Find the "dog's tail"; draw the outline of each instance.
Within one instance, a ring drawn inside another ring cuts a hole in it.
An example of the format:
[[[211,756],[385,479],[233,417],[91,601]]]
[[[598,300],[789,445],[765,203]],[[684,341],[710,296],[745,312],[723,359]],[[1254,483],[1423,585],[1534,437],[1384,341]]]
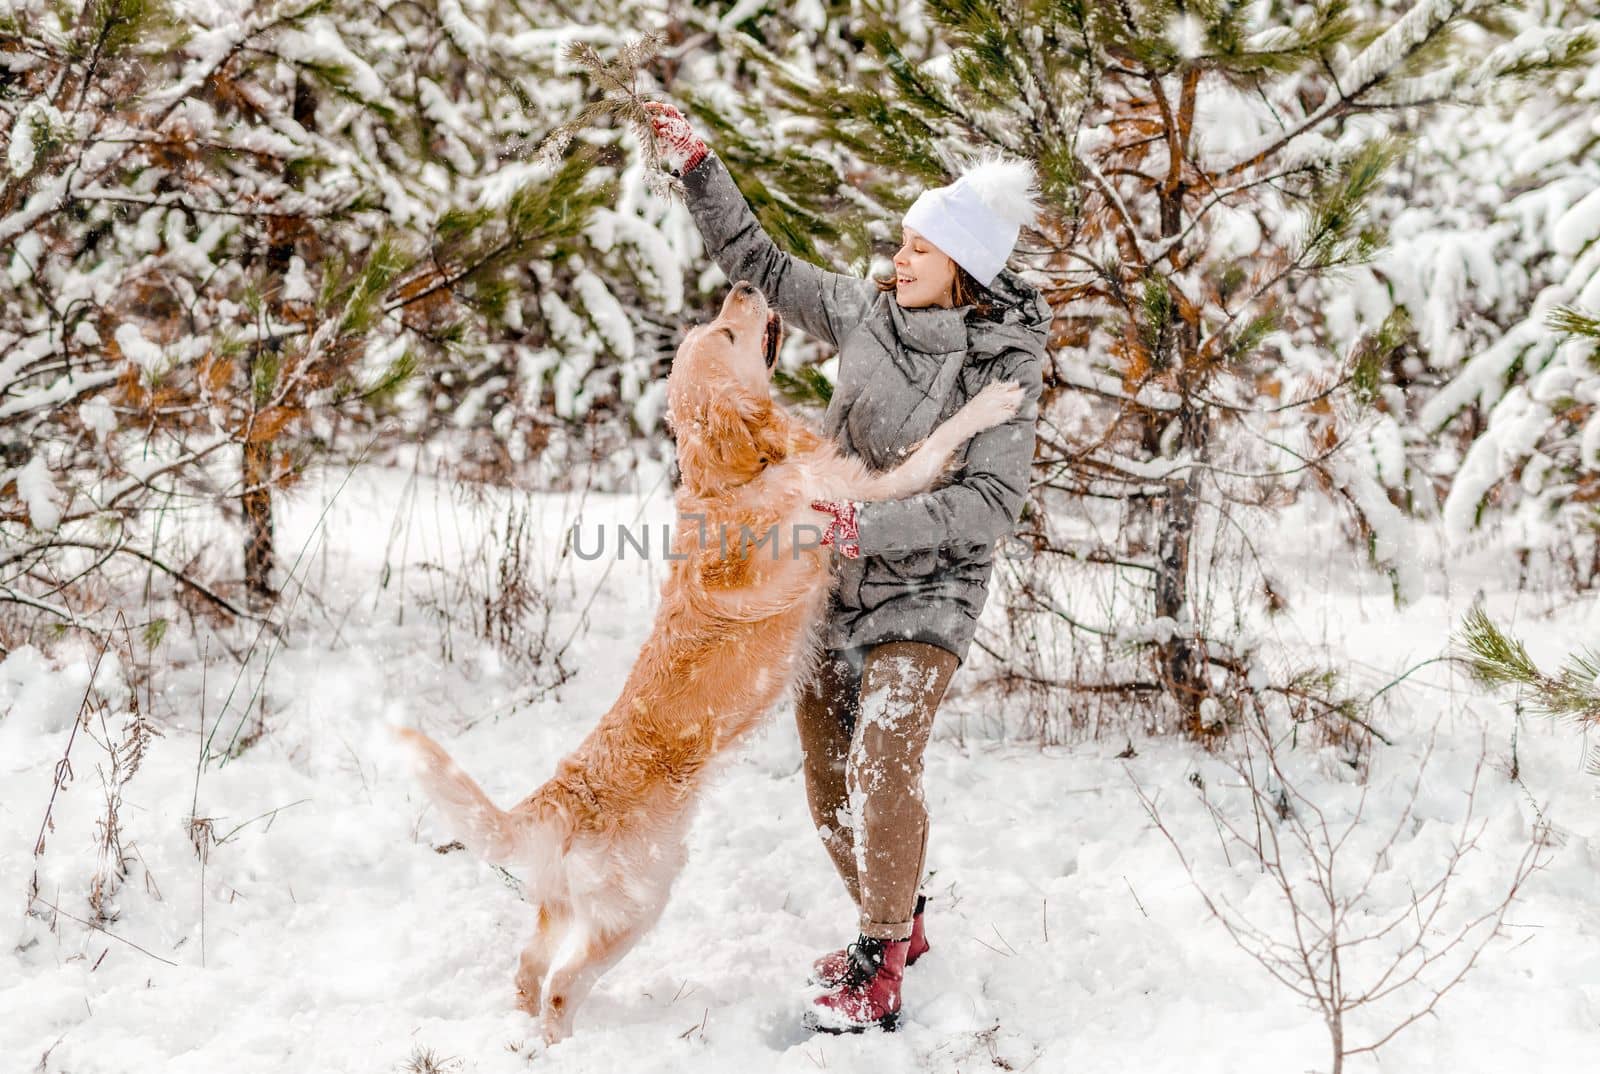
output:
[[[417,730],[396,727],[395,734],[411,756],[413,772],[430,799],[437,805],[451,830],[461,839],[468,849],[493,864],[547,866],[559,844],[549,826],[530,813],[499,809],[481,788],[437,743]]]

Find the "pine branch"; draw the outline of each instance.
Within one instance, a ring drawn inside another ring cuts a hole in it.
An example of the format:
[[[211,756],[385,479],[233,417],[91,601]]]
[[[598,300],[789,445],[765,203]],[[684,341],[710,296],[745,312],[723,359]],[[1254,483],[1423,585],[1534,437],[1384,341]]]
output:
[[[608,61],[589,43],[577,40],[568,45],[565,54],[567,60],[584,68],[601,88],[602,96],[586,105],[577,115],[553,128],[537,149],[538,156],[549,164],[557,163],[575,137],[605,117],[626,124],[635,137],[644,163],[646,180],[659,194],[669,187],[646,104],[648,100],[638,89],[639,71],[659,55],[666,41],[659,33],[651,33],[622,46],[614,61]]]
[[[1494,686],[1509,685],[1538,686],[1542,681],[1542,676],[1523,645],[1501,632],[1480,607],[1468,613],[1460,639],[1467,650],[1474,675],[1483,685]]]
[[[1349,113],[1377,88],[1389,84],[1448,37],[1474,0],[1420,0],[1334,75],[1337,92],[1286,131],[1273,137],[1267,145],[1248,153],[1220,174],[1228,179],[1278,159],[1286,147],[1323,124]]]
[[[612,202],[611,185],[586,186],[584,181],[594,163],[593,154],[586,152],[562,161],[552,176],[527,183],[513,192],[502,209],[481,208],[443,213],[435,223],[433,261],[436,266],[452,266],[423,277],[420,286],[402,285],[397,296],[382,308],[389,314],[427,301],[445,292],[493,305],[506,292],[499,286],[501,274],[558,241],[581,235],[595,209]]]
[[[1391,142],[1376,140],[1365,145],[1341,170],[1340,181],[1331,187],[1313,208],[1305,244],[1294,262],[1312,272],[1369,261],[1380,245],[1380,237],[1360,225],[1363,205],[1376,188],[1383,174],[1398,156],[1398,148]]]
[[[1247,38],[1243,37],[1245,5],[1225,5],[1218,13],[1217,21],[1206,26],[1207,43],[1211,50],[1196,62],[1235,76],[1271,74],[1283,75],[1290,74],[1328,54],[1333,49],[1348,42],[1359,28],[1359,23],[1349,11],[1346,3],[1336,0],[1317,4],[1314,16],[1297,27],[1271,27]]]
[[[833,391],[833,383],[816,366],[806,366],[792,374],[780,369],[773,370],[773,383],[787,401],[793,404],[826,407],[831,399]]]
[[[1552,330],[1566,336],[1579,336],[1600,339],[1600,317],[1589,315],[1572,306],[1559,306],[1546,317],[1546,325]]]
[[[1411,324],[1410,319],[1403,306],[1397,306],[1385,319],[1377,331],[1363,334],[1352,350],[1349,362],[1350,371],[1349,376],[1354,395],[1359,402],[1369,405],[1377,399],[1382,373],[1395,353],[1406,343]]]
[[[1522,643],[1501,631],[1481,609],[1475,609],[1467,615],[1461,634],[1461,643],[1467,651],[1473,675],[1486,686],[1514,685],[1526,691],[1535,710],[1544,715],[1600,724],[1600,656],[1588,649],[1571,654],[1558,675],[1547,675],[1533,662]]]

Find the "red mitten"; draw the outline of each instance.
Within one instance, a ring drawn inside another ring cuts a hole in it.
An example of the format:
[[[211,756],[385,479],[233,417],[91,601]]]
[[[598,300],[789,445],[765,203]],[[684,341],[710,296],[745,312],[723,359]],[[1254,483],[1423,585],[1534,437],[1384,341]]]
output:
[[[812,501],[812,509],[832,515],[834,520],[829,525],[821,541],[821,547],[831,547],[846,558],[855,559],[860,558],[857,506],[853,501]]]
[[[695,134],[688,121],[676,107],[662,102],[646,102],[661,159],[677,174],[682,175],[693,169],[704,159],[708,152],[707,144]]]

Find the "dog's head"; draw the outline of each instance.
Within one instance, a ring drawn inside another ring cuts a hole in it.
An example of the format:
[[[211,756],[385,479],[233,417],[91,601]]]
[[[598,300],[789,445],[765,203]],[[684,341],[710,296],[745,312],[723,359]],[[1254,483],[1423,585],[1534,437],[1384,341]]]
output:
[[[771,399],[770,380],[781,340],[781,321],[757,288],[744,281],[733,286],[715,320],[690,328],[676,354],[668,381],[668,420],[678,440],[678,458],[684,486],[698,495],[746,483],[766,467],[785,458],[790,450],[789,422]]]

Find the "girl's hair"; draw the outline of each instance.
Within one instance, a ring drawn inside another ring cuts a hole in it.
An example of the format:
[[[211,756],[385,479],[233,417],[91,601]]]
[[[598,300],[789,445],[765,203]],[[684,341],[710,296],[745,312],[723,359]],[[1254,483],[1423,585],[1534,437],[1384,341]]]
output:
[[[973,306],[972,314],[981,318],[991,318],[997,311],[994,296],[959,264],[954,263],[955,275],[953,290],[953,306]],[[876,278],[875,283],[879,292],[890,292],[896,289],[896,278],[892,276]]]

